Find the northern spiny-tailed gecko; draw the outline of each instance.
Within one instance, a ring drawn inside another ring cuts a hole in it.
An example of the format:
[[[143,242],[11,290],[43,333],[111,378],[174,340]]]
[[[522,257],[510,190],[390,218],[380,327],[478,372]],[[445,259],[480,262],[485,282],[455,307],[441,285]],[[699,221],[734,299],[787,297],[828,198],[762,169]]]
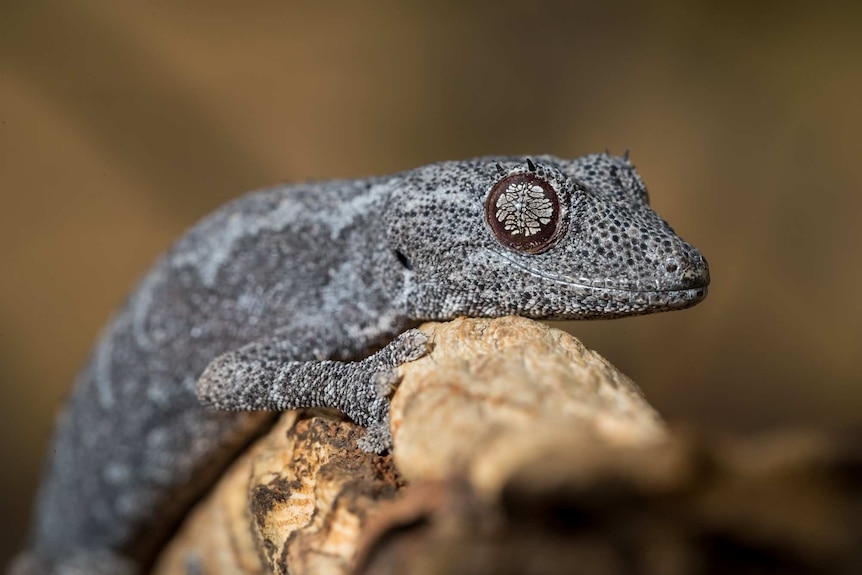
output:
[[[254,193],[228,204],[196,225],[156,263],[106,329],[59,417],[38,501],[28,552],[17,563],[17,573],[134,573],[149,566],[168,531],[264,421],[254,410],[281,410],[309,406],[335,407],[369,430],[361,446],[378,452],[388,447],[388,399],[384,394],[398,365],[425,354],[425,337],[414,328],[421,321],[514,314],[541,319],[608,318],[690,307],[705,298],[709,281],[707,261],[649,207],[647,191],[628,158],[601,154],[576,159],[495,157],[434,164],[386,177],[288,185]]]

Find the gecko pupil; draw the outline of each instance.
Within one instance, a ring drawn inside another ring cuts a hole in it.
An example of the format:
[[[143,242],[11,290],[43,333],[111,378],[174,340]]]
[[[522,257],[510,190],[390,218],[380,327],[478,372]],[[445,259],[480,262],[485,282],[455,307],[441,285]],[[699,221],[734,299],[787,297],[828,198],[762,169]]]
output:
[[[560,208],[558,195],[552,186],[542,178],[531,173],[518,173],[501,178],[492,188],[485,203],[485,211],[486,221],[498,240],[507,247],[525,253],[533,254],[542,252],[550,246],[556,238],[560,222]]]

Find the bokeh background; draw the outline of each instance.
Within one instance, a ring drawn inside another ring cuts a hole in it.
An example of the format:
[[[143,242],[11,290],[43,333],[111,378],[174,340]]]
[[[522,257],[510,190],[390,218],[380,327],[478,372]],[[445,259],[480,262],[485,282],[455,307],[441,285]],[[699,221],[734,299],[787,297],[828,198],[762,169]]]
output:
[[[377,2],[6,1],[0,4],[0,496],[0,564],[20,545],[55,410],[103,323],[155,257],[195,220],[245,191],[287,180],[352,177],[391,172],[439,160],[500,153],[551,153],[563,156],[629,148],[659,212],[710,259],[713,282],[707,302],[683,312],[608,322],[571,323],[566,327],[633,377],[667,418],[736,434],[781,427],[853,428],[862,421],[862,255],[862,9],[852,4],[797,2]]]

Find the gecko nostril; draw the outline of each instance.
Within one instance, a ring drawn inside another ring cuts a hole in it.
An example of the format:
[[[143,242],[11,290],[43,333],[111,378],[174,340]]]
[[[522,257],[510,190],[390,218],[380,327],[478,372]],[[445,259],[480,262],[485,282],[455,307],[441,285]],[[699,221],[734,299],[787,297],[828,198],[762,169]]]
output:
[[[697,251],[691,248],[684,251],[680,251],[665,259],[664,265],[664,269],[667,274],[670,274],[676,284],[683,289],[691,289],[706,286],[710,283],[708,265],[702,255]]]

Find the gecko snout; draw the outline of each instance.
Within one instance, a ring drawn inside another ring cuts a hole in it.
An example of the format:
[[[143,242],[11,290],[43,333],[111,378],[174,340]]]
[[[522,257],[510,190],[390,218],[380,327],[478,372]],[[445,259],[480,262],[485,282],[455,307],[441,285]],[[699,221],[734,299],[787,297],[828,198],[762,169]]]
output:
[[[709,266],[703,255],[693,247],[687,245],[687,249],[681,250],[666,258],[664,265],[664,270],[670,278],[674,278],[675,289],[693,289],[707,287],[710,282]]]

